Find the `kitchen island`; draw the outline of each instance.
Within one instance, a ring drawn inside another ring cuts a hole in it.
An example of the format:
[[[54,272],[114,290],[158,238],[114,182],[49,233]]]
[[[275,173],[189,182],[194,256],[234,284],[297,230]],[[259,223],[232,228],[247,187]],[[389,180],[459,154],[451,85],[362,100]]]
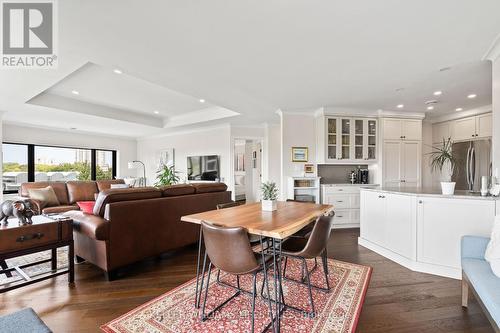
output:
[[[460,248],[460,240],[463,235],[469,235],[490,236],[499,201],[497,197],[485,197],[464,191],[456,191],[455,195],[441,195],[440,189],[410,188],[399,189],[393,188],[362,188],[360,198],[360,236],[358,240],[359,244],[388,258],[412,270],[454,278],[461,279]]]

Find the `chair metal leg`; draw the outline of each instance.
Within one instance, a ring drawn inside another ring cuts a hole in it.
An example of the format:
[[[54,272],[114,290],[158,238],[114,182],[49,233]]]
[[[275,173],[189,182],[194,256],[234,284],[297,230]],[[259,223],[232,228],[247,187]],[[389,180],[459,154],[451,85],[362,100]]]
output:
[[[322,257],[323,267],[325,279],[326,284],[328,292],[330,289],[328,277],[328,264],[326,254],[326,250],[325,250]]]
[[[264,284],[266,285],[267,291],[267,299],[269,310],[269,314],[271,319],[271,323],[270,325],[272,328],[273,333],[275,333],[276,332],[275,327],[273,324],[274,323],[274,319],[272,309],[271,299],[270,296],[269,281],[267,273],[266,261],[265,260],[264,250],[262,250],[261,254],[262,258],[263,268],[263,282],[261,291],[262,297],[263,295]],[[261,237],[260,235],[260,240],[261,248],[263,249],[262,245],[263,245],[262,235]],[[267,331],[267,326],[263,331]],[[279,315],[278,312],[277,315]]]
[[[212,264],[210,262],[208,269],[208,276],[206,288],[204,302],[203,301],[202,311],[201,320],[204,321],[206,320],[205,311],[206,303],[208,295],[209,283],[210,283],[211,269]]]
[[[286,272],[288,257],[285,257],[285,261],[283,271],[283,278],[286,278]]]
[[[254,273],[253,276],[253,283],[252,302],[252,308],[251,327],[251,331],[252,333],[254,332],[255,316],[255,310],[256,294],[256,290],[257,288],[256,283],[256,279],[257,273]],[[239,278],[238,281],[239,282]],[[239,285],[239,283],[237,284]]]
[[[309,272],[307,269],[306,263],[306,259],[303,258],[303,262],[306,267],[306,278],[308,287],[310,302],[312,310],[313,311],[309,313],[311,317],[314,317],[315,313],[314,303],[313,301],[312,290],[310,280]]]
[[[195,307],[199,309],[199,299],[198,295],[199,285],[200,281],[199,280],[200,274],[199,276],[200,270],[201,248],[202,248],[202,229],[200,225],[199,237],[198,250],[197,258],[196,277],[196,281],[195,300]]]
[[[200,284],[199,293],[196,295],[197,299],[197,304],[196,308],[199,308],[200,306],[201,299],[205,277],[205,271],[207,259],[207,254],[205,251],[204,257],[202,271]]]

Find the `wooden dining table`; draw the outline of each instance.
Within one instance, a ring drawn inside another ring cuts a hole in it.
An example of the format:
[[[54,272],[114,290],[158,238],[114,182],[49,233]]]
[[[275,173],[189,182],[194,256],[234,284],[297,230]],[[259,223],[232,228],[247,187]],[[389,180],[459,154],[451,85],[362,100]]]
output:
[[[267,250],[271,250],[273,258],[273,266],[278,269],[274,275],[275,281],[275,296],[274,301],[276,305],[276,331],[280,331],[280,317],[285,308],[278,309],[278,304],[285,305],[278,300],[281,291],[279,289],[281,285],[281,259],[280,257],[282,241],[309,224],[320,216],[327,214],[333,210],[333,206],[306,202],[289,201],[285,202],[277,202],[277,210],[273,211],[263,211],[260,202],[222,209],[193,214],[181,217],[181,221],[189,223],[194,223],[199,224],[203,221],[225,227],[242,227],[246,229],[248,233],[261,236],[261,246],[263,237],[269,237],[272,241],[272,245]],[[200,233],[197,266],[197,276],[195,302],[195,307],[199,307],[204,277],[206,255],[203,264],[203,271],[201,275],[201,287],[199,287],[200,273],[200,264],[202,248],[202,233],[200,227]],[[264,250],[263,245],[260,250]]]

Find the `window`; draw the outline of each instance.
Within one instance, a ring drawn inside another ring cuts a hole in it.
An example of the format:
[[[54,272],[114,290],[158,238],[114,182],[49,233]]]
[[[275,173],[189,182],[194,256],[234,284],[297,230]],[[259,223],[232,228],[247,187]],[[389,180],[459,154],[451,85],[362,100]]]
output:
[[[100,180],[113,179],[113,151],[96,150],[96,180]]]
[[[115,178],[116,174],[116,151],[112,150],[85,149],[81,148],[58,147],[27,144],[3,143],[3,193],[14,193],[18,191],[21,183],[31,181],[60,181],[83,180],[102,180]]]
[[[3,193],[13,193],[18,191],[21,183],[28,181],[28,145],[12,144],[3,144],[3,173],[2,177]]]
[[[35,146],[35,181],[54,181],[91,180],[91,157],[92,151],[88,149],[61,148],[57,147]]]

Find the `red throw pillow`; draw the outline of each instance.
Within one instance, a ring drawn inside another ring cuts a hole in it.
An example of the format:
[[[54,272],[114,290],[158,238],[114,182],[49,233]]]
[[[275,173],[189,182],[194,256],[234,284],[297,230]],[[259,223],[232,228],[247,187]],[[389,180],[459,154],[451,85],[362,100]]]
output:
[[[81,201],[77,202],[78,207],[79,205],[80,210],[87,214],[93,214],[94,204],[95,206],[95,201]]]

